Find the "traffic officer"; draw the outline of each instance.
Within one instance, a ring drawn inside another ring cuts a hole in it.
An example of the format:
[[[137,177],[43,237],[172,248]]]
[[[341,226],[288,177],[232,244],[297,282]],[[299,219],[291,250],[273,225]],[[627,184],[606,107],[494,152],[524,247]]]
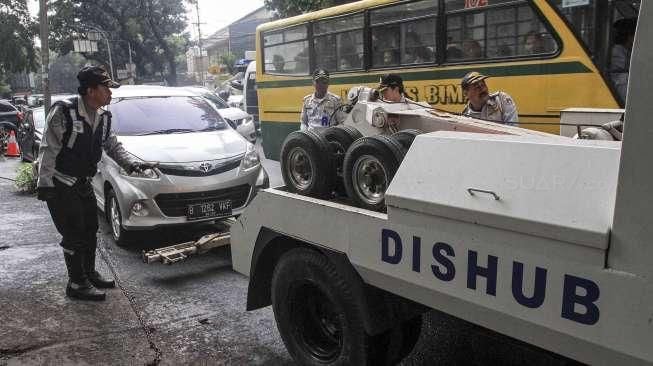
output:
[[[406,102],[405,92],[403,82],[403,80],[400,75],[396,74],[384,74],[380,79],[379,85],[377,89],[382,99],[382,101],[387,102],[395,103],[400,102]]]
[[[103,278],[95,269],[96,239],[98,224],[96,209],[96,200],[91,183],[103,151],[128,172],[149,168],[148,164],[137,162],[127,153],[111,130],[111,114],[100,107],[110,104],[111,89],[121,86],[112,80],[103,68],[96,66],[88,66],[81,69],[77,75],[79,96],[55,103],[47,117],[45,133],[40,148],[40,160],[37,185],[38,199],[46,201],[53,221],[62,238],[61,243],[69,278],[66,290],[66,296],[77,299],[101,301],[105,299],[105,293],[98,289],[115,287],[114,281]]]
[[[329,80],[329,73],[323,69],[316,69],[313,74],[313,83],[315,91],[303,98],[303,102],[300,119],[301,127],[301,131],[322,129],[342,123],[345,119],[345,115],[341,108],[341,101],[339,97],[332,93],[328,92]]]
[[[507,124],[512,125],[516,125],[518,121],[518,115],[517,108],[512,98],[507,93],[500,91],[490,94],[485,81],[488,77],[475,71],[466,74],[461,81],[463,92],[468,101],[462,113],[463,115],[475,118]]]

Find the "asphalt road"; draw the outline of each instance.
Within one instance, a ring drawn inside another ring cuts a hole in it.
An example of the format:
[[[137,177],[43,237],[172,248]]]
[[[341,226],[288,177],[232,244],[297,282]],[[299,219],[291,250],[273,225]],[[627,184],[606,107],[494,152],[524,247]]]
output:
[[[98,263],[100,271],[115,278],[119,287],[108,292],[107,302],[101,303],[70,301],[64,294],[66,278],[61,249],[58,245],[60,238],[51,221],[45,204],[30,196],[17,193],[10,180],[0,179],[0,364],[108,364],[112,365],[141,364],[181,365],[194,364],[227,365],[282,365],[293,364],[278,333],[271,307],[247,313],[245,308],[248,279],[231,269],[229,247],[224,247],[171,266],[156,264],[145,265],[141,261],[141,251],[194,239],[215,228],[210,225],[195,226],[184,229],[159,230],[139,235],[135,243],[127,247],[118,247],[112,240],[106,222],[100,212]],[[529,347],[520,342],[490,333],[470,324],[433,312],[429,316],[423,336],[412,356],[403,363],[407,365],[524,365],[554,365],[567,364],[567,360]],[[0,158],[0,177],[13,178],[19,161]],[[274,186],[280,183],[278,163],[264,160]]]

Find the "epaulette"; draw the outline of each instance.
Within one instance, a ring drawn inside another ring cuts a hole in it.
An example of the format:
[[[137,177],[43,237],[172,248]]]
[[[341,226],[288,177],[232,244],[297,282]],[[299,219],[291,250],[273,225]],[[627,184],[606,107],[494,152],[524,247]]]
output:
[[[57,101],[58,102],[53,103],[52,107],[59,105],[69,109],[70,108],[74,107],[77,97],[73,97],[75,98],[66,99],[62,99]]]

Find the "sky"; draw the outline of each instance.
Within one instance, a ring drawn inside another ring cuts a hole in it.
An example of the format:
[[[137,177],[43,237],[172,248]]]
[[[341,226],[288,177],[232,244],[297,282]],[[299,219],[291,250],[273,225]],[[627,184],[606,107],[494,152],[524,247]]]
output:
[[[220,29],[264,5],[264,0],[238,0],[234,1],[228,0],[199,0],[200,20],[200,26],[203,39]],[[187,31],[190,32],[192,39],[197,39],[197,26],[191,23],[197,23],[197,13],[194,7],[185,2],[186,6],[189,11],[187,13],[189,21]],[[33,16],[38,16],[38,0],[28,0],[28,6]]]

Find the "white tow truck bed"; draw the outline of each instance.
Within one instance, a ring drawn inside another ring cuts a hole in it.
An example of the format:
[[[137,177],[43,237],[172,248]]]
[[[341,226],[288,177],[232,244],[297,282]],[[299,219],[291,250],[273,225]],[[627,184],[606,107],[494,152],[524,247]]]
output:
[[[263,245],[260,233],[264,229],[309,245],[344,254],[364,282],[397,295],[557,353],[588,363],[609,365],[650,363],[653,359],[653,289],[650,282],[633,274],[614,270],[606,267],[619,168],[620,145],[612,142],[567,140],[546,141],[532,136],[487,135],[455,132],[437,132],[418,136],[386,192],[387,214],[370,211],[273,189],[262,190],[232,228],[232,256],[234,269],[248,276],[252,275],[256,245]]]

